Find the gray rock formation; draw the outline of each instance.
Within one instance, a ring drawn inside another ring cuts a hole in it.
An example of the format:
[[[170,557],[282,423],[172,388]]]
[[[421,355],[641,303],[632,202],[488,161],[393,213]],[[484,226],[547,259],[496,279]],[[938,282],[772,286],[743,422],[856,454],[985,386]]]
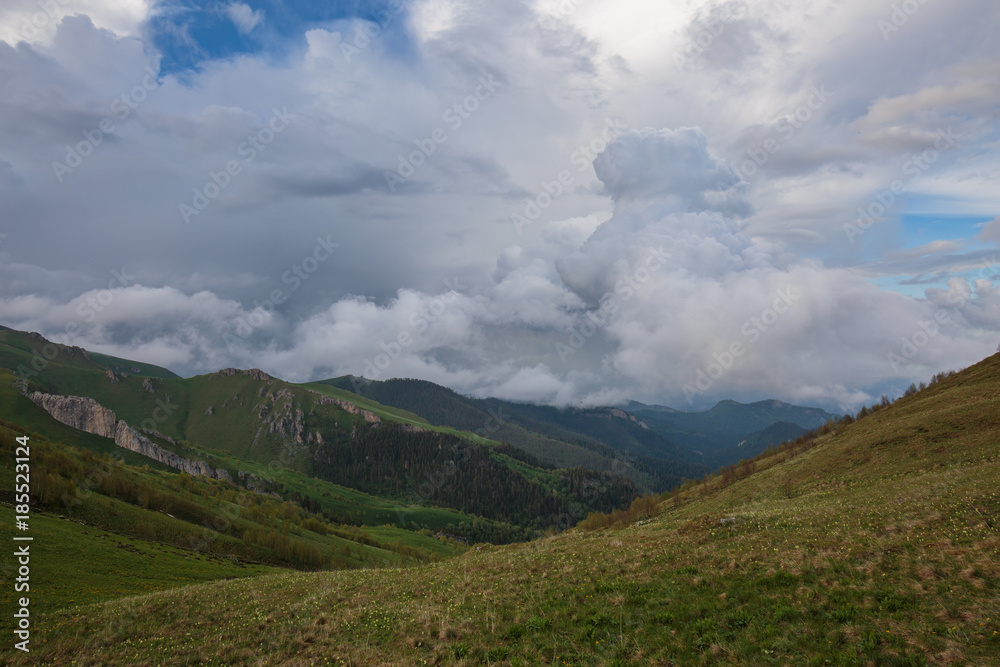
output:
[[[254,379],[266,381],[270,384],[274,381],[274,378],[261,370],[255,368],[247,370],[243,370],[234,368],[228,368],[218,371],[217,375],[222,376],[234,376],[240,374],[247,375]]]
[[[319,405],[336,405],[349,413],[361,415],[367,423],[380,423],[381,419],[373,413],[358,407],[356,404],[344,400],[338,399],[316,392],[311,392],[315,394],[315,403]]]
[[[212,468],[208,463],[188,459],[168,450],[137,432],[124,421],[117,420],[114,412],[105,408],[91,398],[74,396],[61,396],[34,392],[29,398],[59,421],[77,429],[113,439],[116,445],[193,475],[198,475],[233,482],[227,470]],[[172,439],[162,436],[167,441],[176,444]]]
[[[137,432],[124,421],[118,421],[116,429],[115,441],[118,446],[140,454],[192,475],[200,475],[212,478],[233,481],[228,471],[213,468],[205,462],[190,460],[160,446]]]
[[[57,396],[35,391],[29,398],[37,405],[43,408],[57,420],[74,428],[105,437],[114,438],[115,434],[116,416],[114,412],[103,407],[91,398],[72,396]]]

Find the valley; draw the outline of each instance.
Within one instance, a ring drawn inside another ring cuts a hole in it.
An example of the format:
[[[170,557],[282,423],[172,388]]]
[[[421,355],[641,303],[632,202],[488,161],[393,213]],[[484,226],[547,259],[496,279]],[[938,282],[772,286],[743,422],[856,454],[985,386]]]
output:
[[[32,599],[37,616],[31,662],[14,654],[11,664],[384,664],[748,664],[800,664],[796,656],[875,664],[971,663],[997,653],[998,503],[1000,355],[855,419],[770,401],[747,405],[725,401],[704,414],[633,403],[622,408],[562,409],[464,397],[434,384],[407,380],[360,383],[352,377],[294,386],[256,370],[228,370],[184,380],[160,369],[64,347],[33,368],[33,335],[0,330],[1,445],[10,462],[16,437],[31,438],[33,462],[32,530],[47,537],[33,564]],[[13,488],[13,467],[0,468],[5,488]],[[135,432],[122,447],[122,423]],[[13,523],[14,511],[5,504],[2,520]],[[702,461],[722,461],[714,475]]]

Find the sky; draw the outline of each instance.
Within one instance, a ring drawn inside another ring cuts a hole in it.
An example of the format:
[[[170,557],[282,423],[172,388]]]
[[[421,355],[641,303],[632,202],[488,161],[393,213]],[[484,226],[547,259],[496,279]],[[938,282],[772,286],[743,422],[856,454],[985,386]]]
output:
[[[608,405],[633,400],[701,410],[722,399],[787,401],[845,412],[996,352],[1000,343],[1000,39],[1000,6],[992,0],[754,0],[535,0],[391,0],[376,2],[6,0],[0,14],[0,323],[70,345],[165,366],[184,376],[252,366],[297,383],[341,375],[423,378],[468,394],[560,405]]]

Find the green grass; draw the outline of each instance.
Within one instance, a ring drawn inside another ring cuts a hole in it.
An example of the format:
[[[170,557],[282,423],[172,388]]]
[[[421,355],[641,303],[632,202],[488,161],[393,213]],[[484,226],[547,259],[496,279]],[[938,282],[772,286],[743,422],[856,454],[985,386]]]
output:
[[[620,530],[575,531],[526,544],[484,548],[444,562],[403,569],[273,575],[235,582],[222,581],[50,614],[38,620],[39,651],[12,659],[12,664],[308,665],[312,664],[797,665],[993,665],[1000,654],[1000,534],[996,519],[1000,510],[1000,357],[991,359],[816,442],[809,451],[778,453],[762,470],[721,490],[714,484],[689,487],[678,504],[663,502],[660,516]]]
[[[385,420],[419,427],[428,430],[452,435],[480,445],[491,446],[496,446],[496,442],[471,432],[444,426],[433,425],[425,419],[411,412],[381,404],[375,401],[346,390],[321,382],[315,382],[298,385],[322,394],[350,402],[361,408],[369,411]]]
[[[170,545],[133,538],[47,513],[32,513],[30,517],[31,553],[30,599],[33,612],[50,614],[61,609],[73,609],[84,605],[154,592],[191,584],[222,579],[244,578],[279,572],[278,568],[200,553]],[[15,593],[12,586],[6,585],[0,590],[0,604],[5,610],[13,608]],[[0,505],[0,522],[9,526],[14,524],[14,511],[9,507]],[[14,559],[6,552],[0,562],[7,582],[14,566]]]
[[[0,330],[0,364],[31,366],[31,350],[59,350],[57,356],[36,365],[38,372],[30,375],[29,389],[64,395],[87,396],[115,412],[117,418],[138,429],[154,429],[177,442],[158,441],[163,446],[188,459],[207,461],[212,467],[228,470],[237,480],[239,470],[273,482],[268,490],[298,494],[311,500],[336,521],[367,525],[395,524],[405,528],[459,531],[473,523],[474,517],[453,508],[466,506],[452,498],[452,509],[411,504],[413,488],[386,500],[319,481],[314,454],[322,441],[324,448],[350,444],[353,431],[365,418],[321,401],[323,395],[351,402],[387,421],[452,435],[481,446],[494,447],[497,443],[472,433],[432,425],[417,415],[378,403],[324,383],[295,385],[249,372],[215,373],[183,379],[156,367],[98,355],[87,355],[82,349],[61,347],[19,332]],[[0,399],[13,407],[4,418],[59,442],[66,442],[140,466],[165,469],[163,465],[116,447],[111,440],[80,432],[58,423],[16,390],[14,373],[0,368]],[[494,459],[563,497],[566,492],[557,472],[536,469],[499,454]],[[134,369],[157,374],[153,378],[134,373]]]
[[[168,470],[168,467],[152,459],[118,447],[112,439],[80,431],[55,420],[45,411],[20,393],[13,385],[15,376],[7,370],[0,368],[0,405],[3,405],[3,412],[0,416],[3,420],[14,423],[54,441],[71,442],[80,447],[101,454],[107,453],[130,464],[139,466],[146,465],[157,469]]]
[[[395,421],[421,427],[430,430],[440,430],[433,426],[425,419],[411,412],[383,405],[347,390],[344,390],[322,382],[314,382],[298,385],[307,389],[335,398],[353,403],[360,408],[367,410],[385,420]]]

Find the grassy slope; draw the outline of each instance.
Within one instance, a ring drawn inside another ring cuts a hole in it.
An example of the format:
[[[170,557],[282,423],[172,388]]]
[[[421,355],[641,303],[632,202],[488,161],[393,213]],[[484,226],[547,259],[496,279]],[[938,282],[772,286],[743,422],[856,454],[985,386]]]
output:
[[[403,521],[440,528],[450,523],[458,524],[470,522],[472,517],[453,510],[432,507],[406,506],[351,489],[318,480],[290,469],[264,465],[237,459],[223,454],[210,455],[197,449],[189,449],[186,454],[198,459],[207,460],[213,465],[233,470],[241,469],[282,483],[291,491],[296,491],[317,500],[323,508],[337,514],[349,514],[366,525],[396,524]],[[118,447],[112,440],[78,430],[60,423],[21,394],[13,385],[14,375],[4,369],[0,369],[0,403],[3,407],[3,417],[55,442],[64,442],[101,454],[107,453],[127,464],[138,466],[148,465],[152,469],[174,472],[172,468],[143,456]],[[441,553],[443,548],[437,540],[415,537],[409,530],[399,530],[393,541],[400,536],[408,546],[422,546]]]
[[[366,525],[413,523],[436,529],[452,524],[469,524],[474,517],[446,508],[407,506],[332,484],[317,481],[297,468],[308,467],[308,462],[289,460],[283,455],[283,437],[262,427],[253,406],[266,402],[273,411],[284,404],[284,398],[272,403],[260,394],[287,391],[294,395],[295,407],[308,414],[307,426],[311,431],[321,427],[327,437],[348,434],[362,418],[333,406],[316,406],[314,390],[355,403],[387,420],[448,433],[482,445],[496,444],[478,436],[448,428],[433,427],[419,417],[326,385],[313,387],[294,385],[278,380],[258,380],[242,372],[228,377],[217,373],[183,379],[159,367],[84,352],[78,348],[55,345],[20,332],[0,328],[0,403],[4,408],[4,418],[57,441],[68,442],[102,454],[106,452],[131,464],[166,470],[167,466],[115,446],[112,440],[81,432],[59,423],[19,393],[12,383],[17,375],[1,366],[32,368],[32,349],[40,360],[45,349],[58,349],[58,354],[37,365],[29,379],[51,393],[90,396],[135,427],[148,425],[183,442],[168,447],[182,455],[233,471],[242,470],[271,479],[308,496],[336,515],[350,516]],[[131,375],[112,382],[106,375],[105,361],[110,368],[132,372],[133,367],[154,375],[153,392],[143,388],[144,375]],[[439,542],[397,530],[403,543],[442,552]],[[209,406],[214,413],[204,414]]]
[[[9,422],[16,423],[33,432],[40,434],[53,441],[68,442],[100,454],[107,453],[121,459],[128,464],[140,466],[147,465],[154,469],[170,470],[169,467],[154,460],[117,446],[112,439],[84,432],[61,423],[20,393],[13,384],[16,377],[6,369],[0,368],[0,405],[4,406],[0,417]]]
[[[240,539],[206,530],[204,526],[104,496],[95,490],[78,495],[75,503],[56,505],[59,516],[36,507],[31,512],[32,558],[31,596],[33,613],[37,614],[213,580],[256,576],[286,570],[260,563],[277,561],[270,550],[246,544]],[[385,548],[355,541],[359,538],[403,546],[446,557],[462,551],[464,547],[426,535],[389,526],[367,529],[347,528],[349,540],[336,535],[322,535],[293,526],[291,532],[295,540],[316,546],[327,558],[334,554],[340,567],[391,566],[413,561]],[[205,516],[228,517],[237,524],[251,525],[236,517],[240,508],[232,503],[220,503],[196,494],[176,494],[199,506]],[[32,477],[36,479],[46,469],[42,463],[46,455],[60,448],[65,453],[73,450],[54,445],[35,432],[29,435],[32,452]],[[177,478],[174,472],[132,468],[132,472],[147,480],[160,495],[172,493],[165,481]],[[16,595],[12,585],[0,588],[0,608],[13,609]],[[0,489],[14,489],[14,468],[2,466],[0,470]],[[10,553],[0,558],[0,569],[9,583],[16,564]],[[0,506],[0,522],[13,526],[14,510],[7,504]],[[5,462],[13,460],[13,445],[3,451]],[[193,478],[194,486],[221,484]],[[200,543],[199,552],[187,547]],[[223,512],[223,505],[235,511]],[[209,520],[206,525],[221,525]]]
[[[1000,653],[1000,581],[998,517],[1000,506],[1000,354],[819,441],[814,448],[720,490],[694,487],[678,506],[665,505],[659,518],[626,529],[588,533],[575,531],[533,543],[479,551],[442,563],[400,570],[279,575],[246,582],[220,582],[59,613],[41,620],[39,639],[45,642],[30,664],[67,664],[84,654],[106,664],[419,664],[423,661],[450,664],[870,664],[875,665],[992,664]],[[20,655],[13,664],[30,663]]]
[[[92,352],[85,353],[79,348],[52,343],[41,337],[0,326],[0,365],[16,369],[21,364],[26,371],[43,371],[48,365],[52,364],[104,372],[108,369],[131,374],[138,368],[138,374],[160,378],[180,378],[176,374],[164,368],[150,364],[128,360]]]
[[[212,580],[242,578],[285,571],[279,568],[252,563],[238,564],[233,560],[160,543],[133,538],[53,515],[34,513],[30,518],[31,534],[37,536],[31,547],[31,599],[34,613],[45,613]],[[15,593],[12,586],[5,586],[0,593],[0,607],[12,610]],[[0,520],[5,525],[13,525],[14,513],[10,507],[0,506]],[[5,554],[2,566],[5,575],[13,564],[13,558]]]

